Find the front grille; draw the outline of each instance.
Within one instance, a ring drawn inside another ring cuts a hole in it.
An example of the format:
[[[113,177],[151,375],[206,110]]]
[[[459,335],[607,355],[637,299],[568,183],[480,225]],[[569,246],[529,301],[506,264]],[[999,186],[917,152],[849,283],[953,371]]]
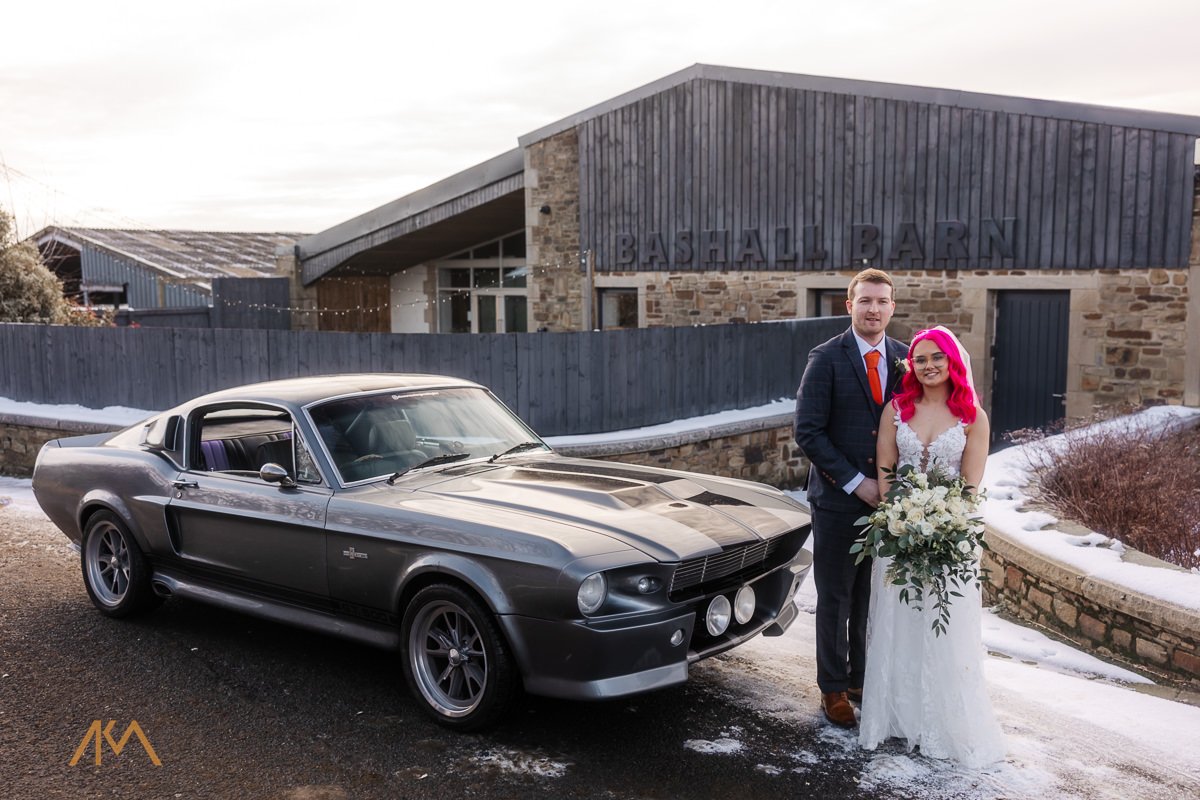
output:
[[[720,553],[684,561],[675,569],[669,589],[669,596],[674,602],[681,595],[691,594],[690,590],[731,576],[741,578],[763,573],[778,565],[775,556],[783,542],[790,537],[785,534],[774,538],[728,548]]]

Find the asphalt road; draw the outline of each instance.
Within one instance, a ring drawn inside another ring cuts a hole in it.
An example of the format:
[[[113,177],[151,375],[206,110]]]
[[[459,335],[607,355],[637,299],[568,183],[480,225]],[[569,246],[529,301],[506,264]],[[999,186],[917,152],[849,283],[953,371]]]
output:
[[[866,757],[851,756],[820,721],[787,724],[744,707],[745,701],[702,669],[687,686],[627,700],[589,705],[526,697],[517,713],[496,728],[481,734],[450,733],[427,719],[405,688],[396,655],[175,599],[138,621],[111,621],[92,609],[79,576],[78,557],[45,519],[0,511],[0,744],[5,798],[109,797],[164,798],[443,798],[448,797],[667,798],[885,797],[860,790],[856,783]],[[157,767],[134,735],[118,757],[106,746],[96,767],[91,744],[74,767],[69,764],[95,720],[117,720],[111,734],[117,740],[135,719],[161,762]],[[721,748],[731,736],[741,748]]]

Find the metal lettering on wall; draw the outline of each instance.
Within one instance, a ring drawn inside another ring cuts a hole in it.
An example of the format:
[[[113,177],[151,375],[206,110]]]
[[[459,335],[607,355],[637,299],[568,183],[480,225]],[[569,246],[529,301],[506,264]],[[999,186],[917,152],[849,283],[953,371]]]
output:
[[[653,231],[640,238],[629,232],[615,234],[615,267],[684,268],[800,268],[821,263],[828,257],[829,243],[820,225],[806,225],[798,228],[780,227],[767,231],[758,228],[703,230],[697,234],[690,230],[679,230],[672,233]],[[968,257],[972,253],[1013,259],[1019,219],[1006,217],[1000,220],[984,218],[975,227],[957,219],[936,220],[932,242],[924,241],[915,222],[901,222],[894,229],[886,230],[875,224],[854,224],[845,233],[852,263],[867,262],[890,265],[928,265],[941,261]]]

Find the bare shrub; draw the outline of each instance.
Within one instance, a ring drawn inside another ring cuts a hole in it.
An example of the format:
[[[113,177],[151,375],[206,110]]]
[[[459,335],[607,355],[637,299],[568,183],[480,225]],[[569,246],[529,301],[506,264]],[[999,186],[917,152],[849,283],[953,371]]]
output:
[[[1059,514],[1153,556],[1189,569],[1200,568],[1200,427],[1170,426],[1155,430],[1144,424],[1099,426],[1078,430],[1027,448],[1031,465],[1037,474],[1041,498]],[[1029,444],[1038,438],[1025,431],[1020,438]]]
[[[61,280],[46,266],[36,245],[29,241],[17,242],[10,215],[0,209],[0,322],[25,322],[100,327],[112,326],[114,314],[110,311],[97,312],[81,306],[63,297]]]

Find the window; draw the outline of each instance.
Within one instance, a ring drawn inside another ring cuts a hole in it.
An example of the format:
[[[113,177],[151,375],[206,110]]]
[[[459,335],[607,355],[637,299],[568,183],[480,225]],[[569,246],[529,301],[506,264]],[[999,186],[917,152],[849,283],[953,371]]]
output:
[[[823,317],[836,316],[844,316],[848,314],[845,304],[847,297],[845,289],[817,289],[809,291],[812,301],[811,306],[814,310],[813,316]]]
[[[622,328],[639,328],[638,290],[634,288],[600,288],[598,292],[598,316],[597,327],[602,330]]]
[[[353,395],[323,402],[309,408],[309,413],[344,483],[356,483],[419,468],[435,456],[448,456],[450,461],[481,460],[509,450],[519,444],[538,441],[536,436],[518,419],[489,393],[481,389],[446,388]]]
[[[438,288],[437,331],[444,333],[479,333],[524,332],[528,330],[527,288],[528,266],[524,264],[525,250],[525,237],[523,231],[484,243],[458,253],[438,265],[437,274]]]
[[[87,307],[95,306],[108,307],[120,307],[128,305],[128,285],[82,285],[82,304]]]
[[[244,477],[256,477],[264,464],[273,463],[280,465],[300,484],[321,484],[321,478],[314,461],[290,415],[281,409],[258,406],[227,406],[204,412],[195,419],[198,446],[193,455],[193,469]]]

